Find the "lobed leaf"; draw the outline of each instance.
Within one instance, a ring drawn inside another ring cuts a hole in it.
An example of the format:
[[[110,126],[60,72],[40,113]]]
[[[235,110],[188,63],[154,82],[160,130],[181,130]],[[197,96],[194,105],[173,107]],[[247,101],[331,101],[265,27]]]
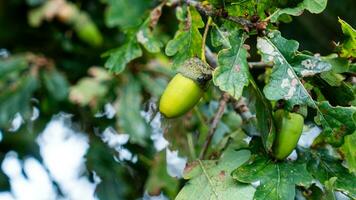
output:
[[[247,150],[234,151],[236,150],[229,148],[223,154],[219,161],[208,160],[206,161],[199,160],[192,163],[186,167],[184,174],[184,178],[190,180],[177,195],[176,200],[201,199],[222,200],[220,199],[228,200],[232,200],[238,197],[242,199],[252,199],[254,190],[252,186],[240,184],[236,183],[230,176],[231,171],[237,166],[241,165],[248,160],[251,153]]]
[[[275,162],[271,160],[266,156],[254,154],[247,163],[239,167],[232,172],[232,177],[236,180],[245,183],[252,183],[259,182],[259,185],[256,189],[254,197],[255,200],[265,199],[276,200],[294,200],[295,194],[295,186],[309,186],[312,182],[312,178],[306,169],[306,164],[283,162]]]
[[[142,51],[140,46],[139,45],[136,40],[136,38],[130,38],[128,41],[118,48],[110,51],[109,53],[108,51],[109,57],[105,64],[105,67],[109,69],[109,71],[113,72],[117,74],[122,72],[125,68],[128,63],[136,58],[140,57],[142,55]]]
[[[326,141],[336,146],[340,146],[344,140],[344,136],[352,134],[356,129],[356,108],[352,106],[350,107],[343,107],[339,106],[333,107],[328,102],[324,101],[319,104],[318,106],[322,114],[320,114],[316,117],[316,121],[322,125],[323,129],[322,133],[319,137],[323,138]]]
[[[312,174],[313,177],[323,183],[335,177],[334,183],[333,185],[335,190],[341,191],[345,193],[353,199],[356,198],[356,178],[354,174],[349,173],[347,169],[342,166],[342,161],[330,155],[328,149],[322,149],[317,151],[311,151],[311,157],[308,161],[307,166],[308,171]]]
[[[165,51],[166,55],[170,56],[174,56],[173,61],[173,68],[177,69],[182,65],[184,61],[190,59],[188,58],[196,57],[201,55],[202,37],[198,29],[204,27],[204,24],[199,13],[192,7],[188,7],[187,17],[187,21],[181,21],[180,29],[176,33],[173,39],[168,42]]]
[[[214,70],[213,75],[213,81],[215,85],[219,87],[222,91],[226,91],[228,93],[236,99],[240,98],[243,92],[243,88],[249,84],[249,69],[247,61],[247,50],[243,46],[247,36],[239,30],[236,29],[231,31],[228,39],[230,43],[231,47],[221,50],[218,55],[218,67]]]
[[[341,25],[342,31],[344,35],[345,35],[347,39],[345,40],[341,46],[341,56],[344,57],[351,57],[355,58],[356,56],[356,30],[347,23],[341,19],[339,17],[339,22]]]
[[[327,0],[303,0],[303,1],[299,3],[296,7],[292,8],[287,8],[279,9],[270,16],[271,23],[272,22],[277,22],[279,17],[282,15],[286,14],[288,15],[297,16],[301,15],[304,11],[304,10],[308,10],[309,12],[317,14],[322,12],[326,7],[327,3]]]

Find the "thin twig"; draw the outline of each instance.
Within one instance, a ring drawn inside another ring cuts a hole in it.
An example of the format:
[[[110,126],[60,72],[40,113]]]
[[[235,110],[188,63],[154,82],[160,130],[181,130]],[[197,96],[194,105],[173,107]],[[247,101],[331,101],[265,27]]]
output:
[[[200,153],[199,158],[200,159],[204,159],[206,153],[210,144],[214,134],[217,128],[217,126],[223,114],[227,103],[230,97],[228,93],[224,93],[221,98],[219,102],[219,106],[217,111],[212,120],[210,128],[208,132],[208,135]]]
[[[214,69],[216,68],[218,64],[216,55],[212,52],[210,48],[206,46],[205,49],[205,53],[206,59],[210,66]],[[248,62],[249,67],[252,68],[260,68],[270,67],[274,66],[270,63],[265,63],[261,61],[253,62]]]
[[[261,61],[258,62],[248,62],[248,64],[250,67],[251,68],[262,68],[274,66],[270,63],[266,63]]]

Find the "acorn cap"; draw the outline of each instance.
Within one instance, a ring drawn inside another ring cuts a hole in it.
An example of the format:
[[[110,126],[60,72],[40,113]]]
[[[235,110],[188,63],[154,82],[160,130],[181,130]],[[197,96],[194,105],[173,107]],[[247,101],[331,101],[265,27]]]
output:
[[[212,68],[208,64],[204,62],[200,59],[196,57],[194,57],[185,61],[183,65],[178,70],[178,72],[184,76],[193,80],[204,90],[207,86],[208,81],[211,80],[212,76]]]

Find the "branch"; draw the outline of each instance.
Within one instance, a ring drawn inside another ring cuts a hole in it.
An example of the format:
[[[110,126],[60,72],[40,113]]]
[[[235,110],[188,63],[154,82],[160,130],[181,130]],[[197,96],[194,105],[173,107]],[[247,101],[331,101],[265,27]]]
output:
[[[209,65],[214,69],[216,68],[218,64],[217,61],[216,55],[212,52],[210,48],[206,46],[205,49],[205,53],[206,59]]]
[[[246,100],[248,100],[244,97],[242,97],[238,100],[234,100],[233,105],[235,111],[240,114],[243,120],[245,121],[249,121],[250,119],[255,117],[250,111],[250,109],[248,108]]]
[[[208,135],[200,153],[199,158],[200,159],[204,159],[205,155],[210,144],[214,134],[217,128],[217,126],[223,114],[227,103],[230,98],[230,95],[227,93],[223,93],[223,94],[219,102],[219,106],[218,109],[213,118],[211,124],[208,134]]]
[[[218,66],[217,58],[215,54],[212,52],[210,48],[206,46],[205,49],[205,53],[206,59],[209,65],[214,69]],[[265,63],[261,61],[257,61],[259,62],[248,62],[249,67],[252,68],[260,68],[270,67],[274,66],[270,63]]]
[[[274,66],[270,63],[265,63],[261,61],[257,62],[248,62],[248,64],[250,67],[251,68],[260,68],[270,67]]]

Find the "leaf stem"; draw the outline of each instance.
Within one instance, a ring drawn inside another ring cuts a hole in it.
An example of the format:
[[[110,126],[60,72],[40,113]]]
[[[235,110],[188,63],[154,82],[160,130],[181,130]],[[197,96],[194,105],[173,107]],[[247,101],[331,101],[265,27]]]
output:
[[[189,151],[193,160],[197,159],[196,158],[196,154],[193,140],[192,133],[188,133],[187,135],[187,139],[188,143]]]
[[[211,125],[209,130],[208,135],[203,146],[199,156],[199,159],[204,159],[205,155],[210,144],[214,134],[217,128],[217,126],[223,114],[227,103],[230,97],[231,96],[227,93],[223,93],[223,94],[219,102],[219,106],[217,111],[212,120]]]
[[[275,9],[277,10],[270,15],[264,19],[262,20],[266,22],[270,20],[276,13],[280,11],[279,7],[278,9]]]
[[[206,63],[205,50],[206,44],[206,40],[209,29],[210,26],[212,22],[212,19],[209,15],[207,22],[205,26],[205,29],[203,35],[202,41],[201,56],[201,60]]]

